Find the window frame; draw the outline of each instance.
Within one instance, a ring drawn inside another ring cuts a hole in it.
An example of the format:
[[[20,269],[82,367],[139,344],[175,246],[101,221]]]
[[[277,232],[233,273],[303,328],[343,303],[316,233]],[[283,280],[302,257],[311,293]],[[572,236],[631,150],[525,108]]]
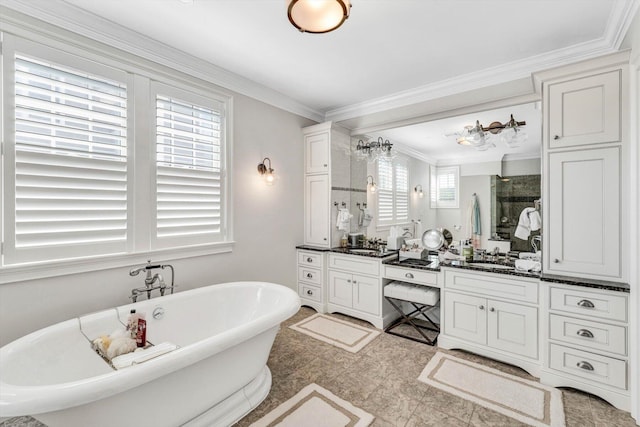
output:
[[[430,165],[430,207],[433,209],[459,209],[460,177],[460,166],[456,165],[446,166],[436,166]],[[441,176],[450,174],[453,172],[455,175],[455,179],[454,200],[450,201],[440,199],[440,188],[438,184],[439,179]]]
[[[391,166],[391,177],[389,177],[391,184],[391,190],[383,190],[381,184],[383,181],[380,175],[380,158],[376,163],[376,179],[378,183],[378,190],[376,193],[376,216],[377,220],[376,227],[377,230],[386,230],[393,226],[404,226],[410,224],[411,208],[409,193],[409,180],[410,176],[409,163],[408,159],[402,156],[397,156],[390,160]],[[404,167],[406,174],[406,191],[404,195],[404,199],[406,203],[407,218],[398,219],[398,213],[396,207],[398,196],[397,168]],[[390,191],[392,203],[391,217],[391,221],[381,221],[380,208],[380,196],[382,191]]]
[[[102,70],[111,68],[127,76],[127,189],[127,253],[117,253],[4,265],[4,254],[0,259],[0,284],[127,266],[152,258],[157,261],[172,260],[196,256],[231,252],[234,245],[233,237],[232,186],[230,169],[233,143],[233,95],[219,87],[183,73],[157,64],[151,61],[119,51],[106,51],[98,44],[85,42],[79,47],[66,40],[45,37],[25,31],[19,31],[20,35],[3,32],[1,44],[2,82],[0,89],[3,101],[0,107],[0,133],[2,137],[0,169],[0,190],[2,201],[0,212],[0,224],[1,254],[8,250],[8,235],[15,231],[5,223],[13,220],[6,215],[6,210],[15,208],[15,138],[15,124],[13,108],[13,59],[16,53],[89,72],[93,68],[73,67],[73,62],[99,68],[95,75],[107,77]],[[210,98],[222,103],[225,112],[221,178],[225,193],[221,201],[226,236],[220,241],[152,249],[149,237],[151,231],[149,224],[150,207],[156,202],[150,199],[151,183],[155,184],[155,142],[152,151],[147,144],[135,142],[149,141],[149,133],[153,131],[155,140],[155,121],[147,115],[155,115],[155,109],[147,110],[151,81]]]

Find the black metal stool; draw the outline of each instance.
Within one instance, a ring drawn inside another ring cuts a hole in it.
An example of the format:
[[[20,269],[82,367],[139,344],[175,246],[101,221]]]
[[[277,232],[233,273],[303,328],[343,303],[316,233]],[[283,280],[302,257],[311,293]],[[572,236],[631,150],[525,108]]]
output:
[[[433,346],[436,343],[440,330],[439,326],[427,315],[426,311],[430,309],[438,303],[439,299],[439,289],[431,287],[401,282],[392,282],[384,287],[384,297],[402,316],[386,328],[384,332]],[[423,339],[393,331],[392,330],[403,324],[411,326]],[[407,314],[402,309],[398,303],[401,301],[408,302],[413,306],[414,310]],[[434,338],[429,338],[425,331],[426,330],[437,332]],[[417,322],[425,323],[417,316],[422,316],[426,321],[426,325]]]

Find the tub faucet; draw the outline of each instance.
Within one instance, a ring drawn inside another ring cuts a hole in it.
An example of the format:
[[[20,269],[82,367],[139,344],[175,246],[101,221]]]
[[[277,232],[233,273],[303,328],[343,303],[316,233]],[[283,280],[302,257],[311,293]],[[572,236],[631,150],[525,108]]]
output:
[[[147,300],[151,298],[151,292],[156,289],[160,291],[160,295],[164,296],[168,287],[173,294],[174,286],[174,268],[170,265],[152,265],[149,259],[147,264],[141,267],[133,268],[129,271],[130,276],[136,276],[141,272],[146,270],[145,285],[144,287],[136,288],[132,289],[130,297],[134,303],[136,302],[138,297],[142,294],[146,292],[147,296]],[[172,275],[171,286],[167,287],[163,277],[160,273],[153,274],[151,270],[158,269],[163,269],[167,267],[171,269]]]

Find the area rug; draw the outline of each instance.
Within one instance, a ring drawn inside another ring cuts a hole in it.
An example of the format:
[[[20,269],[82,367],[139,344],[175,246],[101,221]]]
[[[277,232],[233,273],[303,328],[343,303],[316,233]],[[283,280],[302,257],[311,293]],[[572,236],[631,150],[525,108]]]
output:
[[[313,383],[304,388],[294,396],[254,423],[249,427],[269,427],[273,426],[286,427],[298,427],[302,426],[309,427],[367,427],[374,421],[374,416],[354,406],[350,403],[336,396],[329,391]]]
[[[321,314],[316,314],[307,318],[302,321],[290,326],[290,328],[307,335],[345,350],[354,353],[359,351],[379,335],[380,331],[364,327],[329,316]]]
[[[565,423],[561,391],[552,387],[504,373],[495,369],[461,359],[441,352],[437,352],[421,373],[418,380],[527,424],[537,427],[564,427]]]

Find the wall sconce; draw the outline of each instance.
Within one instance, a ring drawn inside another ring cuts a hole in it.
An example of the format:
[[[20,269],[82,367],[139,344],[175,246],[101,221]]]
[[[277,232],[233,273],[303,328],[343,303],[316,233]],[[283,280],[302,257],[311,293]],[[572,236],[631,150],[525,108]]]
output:
[[[370,174],[367,178],[367,183],[369,187],[369,189],[371,193],[375,193],[377,189],[377,185],[376,184],[373,180],[373,178]]]
[[[422,190],[422,185],[418,184],[414,189],[414,192],[417,193],[417,194],[419,198],[423,198],[424,197],[423,188]]]
[[[264,178],[267,185],[273,185],[275,180],[274,170],[271,166],[271,161],[267,156],[257,167],[258,171]],[[269,164],[268,168],[265,164],[267,160]]]

